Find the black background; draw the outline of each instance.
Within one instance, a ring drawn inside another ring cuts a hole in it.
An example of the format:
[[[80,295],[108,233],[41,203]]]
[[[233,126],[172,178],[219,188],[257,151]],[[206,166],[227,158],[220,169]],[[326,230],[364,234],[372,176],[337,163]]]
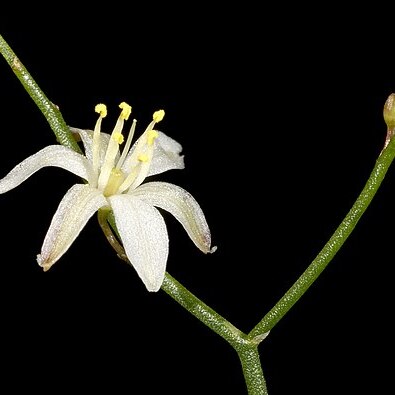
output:
[[[204,210],[218,252],[207,257],[198,251],[172,216],[165,215],[171,244],[167,270],[187,288],[242,330],[248,332],[285,292],[318,253],[358,196],[382,147],[386,131],[381,112],[387,96],[395,90],[394,68],[391,53],[391,36],[372,28],[372,21],[336,12],[325,24],[319,15],[307,24],[293,20],[292,25],[278,13],[274,24],[271,14],[240,16],[236,9],[231,17],[203,15],[196,24],[181,18],[176,25],[148,23],[145,27],[92,28],[81,21],[52,27],[45,32],[10,30],[1,32],[49,98],[59,106],[68,125],[92,129],[96,120],[94,105],[104,101],[110,112],[104,123],[110,130],[118,115],[118,103],[128,101],[142,128],[159,107],[167,112],[159,128],[182,144],[187,169],[165,173],[156,179],[176,183],[191,192]],[[31,389],[103,390],[108,393],[246,394],[238,357],[231,347],[162,292],[148,293],[132,268],[116,258],[93,217],[69,250],[49,272],[43,273],[35,260],[57,204],[77,177],[59,169],[46,167],[17,188],[0,197],[2,220],[2,253],[0,279],[2,385],[16,388],[27,383]],[[351,237],[315,284],[273,330],[259,348],[270,395],[294,393],[321,394],[379,393],[392,383],[385,358],[392,350],[392,282],[395,187],[395,171],[391,168],[381,188]],[[50,128],[5,61],[0,59],[1,146],[0,167],[2,176],[23,159],[55,141]]]

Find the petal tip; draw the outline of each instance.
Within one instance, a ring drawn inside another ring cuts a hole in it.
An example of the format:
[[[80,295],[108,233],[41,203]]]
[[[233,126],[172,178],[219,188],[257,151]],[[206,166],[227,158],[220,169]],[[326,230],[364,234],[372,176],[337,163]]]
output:
[[[209,251],[207,252],[211,254],[214,253],[217,249],[219,247],[216,246],[212,246],[214,247],[211,247]]]
[[[150,292],[158,292],[161,287],[160,286],[158,287],[152,287],[154,288],[147,287],[147,290]]]
[[[217,246],[210,247],[210,245],[207,245],[203,248],[205,249],[201,248],[200,248],[203,253],[206,254],[210,254],[214,253],[217,249]]]
[[[162,285],[162,282],[164,281],[158,282],[153,282],[143,281],[144,284],[146,288],[149,292],[158,292]]]
[[[184,155],[180,155],[179,158],[179,167],[180,165],[179,169],[185,169],[185,162]]]
[[[40,267],[42,267],[42,268],[44,272],[48,271],[51,267],[52,265],[53,264],[44,259],[43,258],[41,254],[38,254],[37,257],[37,262]]]

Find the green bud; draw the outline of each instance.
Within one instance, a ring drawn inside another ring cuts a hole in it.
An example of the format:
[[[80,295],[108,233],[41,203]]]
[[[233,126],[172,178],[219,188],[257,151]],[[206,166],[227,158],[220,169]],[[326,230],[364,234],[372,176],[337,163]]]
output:
[[[389,130],[395,128],[395,95],[393,92],[387,99],[384,106],[383,114],[385,122]]]

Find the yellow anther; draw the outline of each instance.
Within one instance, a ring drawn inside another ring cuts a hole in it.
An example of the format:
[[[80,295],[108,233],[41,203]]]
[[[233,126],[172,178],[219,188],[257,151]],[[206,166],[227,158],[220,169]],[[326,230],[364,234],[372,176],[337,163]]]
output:
[[[128,119],[130,115],[132,110],[131,106],[124,102],[122,102],[119,106],[122,110],[121,115],[120,113],[120,118],[125,120],[129,120]]]
[[[118,143],[119,145],[123,143],[124,139],[124,137],[121,132],[116,132],[112,134],[112,139]]]
[[[148,155],[144,154],[140,154],[138,157],[138,160],[141,162],[145,163],[149,161],[149,159]]]
[[[105,104],[100,103],[95,106],[95,112],[99,113],[102,118],[106,117],[107,113],[107,108]]]
[[[158,136],[159,135],[157,131],[155,130],[149,130],[147,134],[147,144],[151,146],[154,142],[155,140]]]
[[[153,118],[153,119],[156,123],[161,121],[164,117],[165,113],[164,110],[159,110],[155,112],[154,111]]]

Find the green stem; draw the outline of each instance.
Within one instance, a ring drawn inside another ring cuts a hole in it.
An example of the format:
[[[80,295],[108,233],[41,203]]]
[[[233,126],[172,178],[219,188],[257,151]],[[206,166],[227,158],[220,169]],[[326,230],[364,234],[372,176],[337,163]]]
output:
[[[166,272],[164,280],[161,288],[170,296],[182,306],[211,329],[226,340],[237,349],[238,344],[244,342],[245,334],[234,326],[222,316],[209,307],[189,291],[170,275]],[[115,219],[112,211],[100,209],[98,213],[99,223],[107,239],[120,258],[130,264],[122,246],[119,243],[112,232],[112,228],[119,238],[115,222]],[[251,341],[247,340],[248,344]]]
[[[241,363],[245,380],[249,395],[268,395],[266,383],[263,374],[261,366],[260,358],[257,345],[249,347],[243,347],[238,353]]]
[[[241,362],[244,376],[249,395],[268,395],[266,384],[262,370],[258,348],[259,343],[249,338],[242,332],[204,303],[184,287],[167,272],[161,288],[190,313],[232,345],[239,357]]]
[[[162,286],[163,290],[198,319],[223,338],[234,347],[240,358],[249,395],[267,395],[266,384],[261,367],[258,350],[258,342],[254,339],[250,339],[242,332],[191,293],[166,272]],[[28,93],[46,118],[55,134],[59,143],[81,153],[79,147],[66,124],[59,110],[45,95],[1,35],[0,36],[0,51]],[[121,259],[129,262],[123,248],[110,228],[109,222],[117,235],[115,222],[112,212],[104,209],[98,211],[98,221],[106,237]]]
[[[193,315],[216,333],[222,337],[232,345],[236,349],[242,344],[244,344],[246,335],[234,326],[228,321],[208,306],[189,291],[170,275],[167,272],[161,288],[170,296]]]
[[[352,207],[332,236],[306,270],[275,305],[251,331],[248,335],[249,338],[253,338],[267,332],[273,328],[279,321],[292,307],[307,290],[322,272],[344,243],[355,227],[372,200],[385,176],[395,156],[395,138],[392,138],[377,160],[373,170],[365,186]]]
[[[80,153],[81,151],[77,143],[73,137],[59,110],[46,96],[26,69],[13,51],[1,35],[0,36],[0,51],[3,56],[25,89],[43,114],[47,120],[51,128],[56,136],[59,143],[72,149]]]
[[[265,336],[261,336],[257,338],[249,339],[247,335],[241,331],[190,292],[168,273],[166,272],[164,280],[161,288],[178,303],[208,327],[228,342],[236,351],[239,356],[242,366],[244,376],[249,395],[267,395],[267,391],[266,384],[262,370],[258,350],[258,346]],[[98,213],[98,217],[99,223],[107,239],[116,252],[119,257],[130,264],[122,246],[119,243],[113,232],[119,237],[112,211],[100,209]]]
[[[104,208],[98,209],[97,215],[99,224],[105,236],[112,247],[116,252],[119,258],[129,263],[127,256],[123,247],[118,241],[118,240],[112,231],[108,223],[108,218],[110,215],[115,227],[115,221],[112,213],[110,209]]]
[[[344,243],[355,227],[372,200],[385,176],[387,171],[395,156],[395,138],[391,138],[394,134],[394,130],[390,129],[387,140],[388,144],[379,157],[373,170],[364,188],[349,212],[321,251],[306,270],[279,301],[247,335],[238,329],[195,296],[166,272],[162,289],[189,312],[229,343],[236,351],[240,359],[249,395],[267,395],[267,389],[261,366],[258,350],[258,346],[268,333],[293,306],[319,276]],[[56,136],[59,143],[81,153],[79,147],[63,118],[59,110],[45,95],[0,34],[0,51],[28,93],[46,118]],[[107,238],[121,259],[127,260],[124,250],[110,229],[107,220],[116,232],[114,217],[106,211],[100,210],[98,216],[99,222]],[[392,102],[389,110],[392,116]]]

